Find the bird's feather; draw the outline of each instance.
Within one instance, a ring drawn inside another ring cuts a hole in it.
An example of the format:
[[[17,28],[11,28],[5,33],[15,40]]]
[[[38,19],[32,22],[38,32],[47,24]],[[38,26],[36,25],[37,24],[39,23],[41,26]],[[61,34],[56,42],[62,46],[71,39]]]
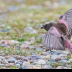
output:
[[[72,7],[71,9],[67,11],[62,15],[59,17],[57,24],[64,23],[67,28],[67,34],[71,40],[72,30]]]
[[[46,33],[43,38],[42,41],[43,46],[49,49],[50,50],[54,49],[57,50],[64,50],[63,41],[63,40],[60,34],[55,27],[51,27]]]

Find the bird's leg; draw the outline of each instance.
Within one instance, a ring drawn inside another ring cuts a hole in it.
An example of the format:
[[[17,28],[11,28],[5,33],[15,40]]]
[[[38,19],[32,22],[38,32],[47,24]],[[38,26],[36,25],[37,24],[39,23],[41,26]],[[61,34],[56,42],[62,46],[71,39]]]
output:
[[[69,40],[65,40],[64,42],[65,50],[67,50],[67,49],[71,52],[70,59],[68,60],[72,60],[72,45]]]
[[[68,40],[64,40],[64,45],[67,49],[68,47],[68,49],[71,53],[71,58],[72,56],[72,46],[71,42],[67,39]]]
[[[65,47],[65,51],[68,51],[68,48]]]
[[[71,60],[72,58],[72,53],[71,55]]]

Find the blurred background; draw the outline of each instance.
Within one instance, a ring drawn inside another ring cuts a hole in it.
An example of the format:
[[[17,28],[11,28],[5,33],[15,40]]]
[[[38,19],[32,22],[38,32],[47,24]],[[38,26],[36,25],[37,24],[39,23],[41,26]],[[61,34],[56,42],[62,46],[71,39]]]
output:
[[[45,52],[45,51],[42,45],[41,44],[42,38],[46,31],[39,28],[46,22],[53,22],[57,23],[57,21],[60,15],[61,15],[67,11],[68,10],[72,8],[72,0],[0,0],[0,56],[12,55],[16,56],[14,55],[19,55],[18,59],[21,59],[21,56],[25,56],[36,55],[41,55],[42,50],[43,51]],[[12,65],[10,65],[13,69],[17,67],[14,66],[13,68]],[[7,59],[10,57],[6,57]],[[1,60],[0,58],[0,62],[1,64]],[[13,60],[12,57],[11,60]],[[10,66],[6,67],[9,68],[9,67]],[[72,61],[71,64],[72,66]]]
[[[72,0],[0,0],[0,40],[5,39],[11,39],[9,40],[13,39],[11,40],[23,41],[28,40],[31,36],[32,38],[32,36],[36,38],[36,37],[46,31],[40,29],[40,28],[43,23],[52,21],[53,22],[57,22],[58,17],[62,14],[68,10],[72,7]],[[32,28],[27,28],[30,27]],[[39,42],[41,42],[40,40]]]
[[[68,10],[71,9],[72,5],[72,0],[0,0],[0,40],[14,40],[11,42],[12,41],[7,42],[3,42],[5,45],[4,44],[2,45],[1,45],[2,41],[0,41],[0,44],[2,47],[6,47],[6,45],[11,44],[14,42],[14,43],[18,41],[19,42],[24,42],[28,45],[29,44],[36,45],[41,44],[42,38],[45,32],[46,32],[45,30],[41,30],[40,28],[42,25],[43,24],[46,22],[57,22],[59,16],[61,15]],[[30,41],[31,43],[28,42]]]

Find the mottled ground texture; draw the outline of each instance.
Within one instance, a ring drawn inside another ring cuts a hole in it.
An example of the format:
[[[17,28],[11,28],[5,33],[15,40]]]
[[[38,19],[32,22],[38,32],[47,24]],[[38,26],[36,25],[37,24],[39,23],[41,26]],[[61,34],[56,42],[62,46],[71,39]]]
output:
[[[57,51],[55,50],[49,51],[41,45],[42,38],[45,33],[45,30],[41,30],[40,27],[46,22],[57,22],[58,17],[62,14],[68,10],[72,7],[72,1],[70,0],[69,1],[63,0],[0,0],[0,68],[3,69],[68,69],[66,68],[71,69],[72,67],[72,59],[70,59],[71,55],[69,51]]]

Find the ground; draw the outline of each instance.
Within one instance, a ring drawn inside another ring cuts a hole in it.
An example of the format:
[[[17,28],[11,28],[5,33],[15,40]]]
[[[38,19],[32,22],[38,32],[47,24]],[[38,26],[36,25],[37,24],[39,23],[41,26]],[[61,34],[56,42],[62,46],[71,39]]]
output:
[[[67,1],[64,0],[60,1],[62,0],[56,1],[58,0],[32,0],[34,1],[30,0],[0,0],[0,55],[4,57],[8,56],[17,55],[21,56],[25,56],[25,57],[33,55],[33,53],[34,51],[34,54],[42,55],[40,54],[46,50],[42,49],[41,43],[42,39],[41,36],[42,38],[42,36],[45,32],[45,30],[42,30],[40,29],[41,25],[45,23],[46,22],[51,22],[49,21],[57,22],[59,16],[63,14],[65,11],[69,10],[72,6],[72,1],[65,2]],[[4,68],[18,68],[15,66],[10,65],[12,66],[8,67],[7,66]],[[15,44],[15,41],[20,42]],[[24,43],[24,42],[26,42],[26,47]],[[15,40],[13,41],[8,41],[10,40]],[[26,27],[30,27],[30,29],[28,28]],[[33,33],[31,32],[34,31]],[[30,44],[27,43],[29,42]],[[32,50],[33,52],[31,52]],[[3,40],[5,41],[2,41]]]

